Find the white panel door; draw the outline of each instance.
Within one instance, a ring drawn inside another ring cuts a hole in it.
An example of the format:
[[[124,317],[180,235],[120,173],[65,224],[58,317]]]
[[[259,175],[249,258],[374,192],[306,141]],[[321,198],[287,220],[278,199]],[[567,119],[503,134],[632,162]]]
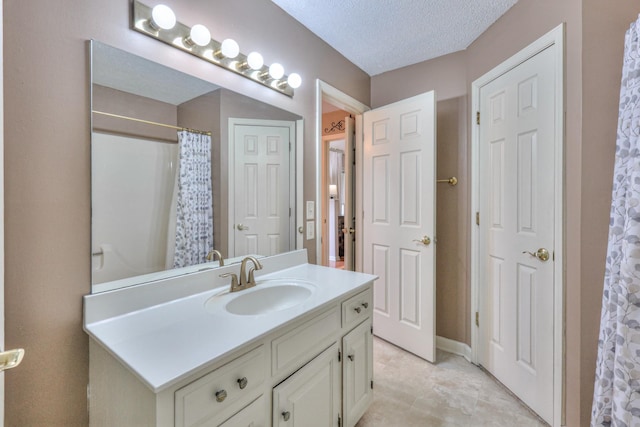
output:
[[[435,208],[435,92],[431,91],[390,105],[366,112],[363,119],[363,271],[380,276],[374,285],[374,333],[379,336],[431,362],[435,362]]]
[[[273,255],[290,250],[290,240],[291,236],[290,223],[291,216],[290,155],[291,127],[286,126],[252,125],[242,125],[234,124],[234,157],[234,188],[238,190],[229,196],[234,204],[234,216],[231,223],[233,228],[234,252],[230,257],[252,254]]]
[[[354,119],[350,117],[345,117],[345,155],[344,164],[345,192],[344,197],[345,201],[344,220],[344,227],[342,231],[344,234],[344,270],[355,271],[355,232],[356,228],[355,207],[355,161],[354,141],[355,137],[355,123]]]
[[[480,228],[479,232],[480,256],[480,363],[550,424],[553,416],[553,315],[554,278],[553,274],[555,191],[554,180],[555,54],[553,49],[548,48],[480,89]]]

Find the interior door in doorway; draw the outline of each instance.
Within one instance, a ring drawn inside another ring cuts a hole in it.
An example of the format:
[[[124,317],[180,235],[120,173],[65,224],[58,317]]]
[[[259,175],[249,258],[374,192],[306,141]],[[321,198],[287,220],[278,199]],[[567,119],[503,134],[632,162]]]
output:
[[[555,151],[555,69],[556,54],[554,48],[548,48],[480,88],[479,191],[480,224],[479,231],[479,257],[480,309],[479,362],[545,420],[551,424],[553,419],[554,291],[554,243],[555,185],[554,179]]]
[[[234,152],[233,169],[233,186],[235,190],[229,197],[233,212],[230,223],[233,228],[231,232],[229,257],[255,254],[269,256],[287,251],[294,247],[291,241],[295,237],[291,229],[293,202],[292,197],[295,192],[295,179],[291,179],[290,144],[294,136],[295,122],[274,122],[269,124],[264,119],[252,124],[233,124],[233,148]]]
[[[364,113],[363,122],[363,175],[362,179],[363,227],[363,271],[380,276],[374,285],[374,334],[431,362],[435,361],[435,142],[435,92],[432,91]]]
[[[355,271],[355,235],[356,229],[355,206],[355,147],[354,143],[355,137],[355,123],[354,119],[350,117],[345,117],[345,150],[344,173],[344,227],[342,231],[344,238],[344,270]]]

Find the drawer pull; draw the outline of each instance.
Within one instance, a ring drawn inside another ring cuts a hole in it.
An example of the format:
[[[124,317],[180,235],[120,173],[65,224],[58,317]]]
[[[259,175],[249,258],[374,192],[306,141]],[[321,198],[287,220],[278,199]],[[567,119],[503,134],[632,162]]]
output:
[[[216,401],[218,402],[222,402],[226,399],[227,395],[227,392],[224,390],[220,390],[215,393]]]
[[[354,361],[355,357],[353,354],[352,355],[348,355],[348,357],[350,361]]]
[[[284,412],[282,412],[282,416],[285,422],[289,420],[290,418],[290,412],[288,411]]]
[[[248,382],[247,378],[245,377],[238,379],[237,382],[240,388],[240,389],[244,389],[247,386]]]
[[[355,307],[354,310],[357,312],[355,313],[360,313],[362,309],[360,308],[362,307],[357,306],[359,307]]]
[[[366,309],[367,309],[369,304],[367,303],[369,302],[364,302],[366,303],[362,303],[362,306]]]

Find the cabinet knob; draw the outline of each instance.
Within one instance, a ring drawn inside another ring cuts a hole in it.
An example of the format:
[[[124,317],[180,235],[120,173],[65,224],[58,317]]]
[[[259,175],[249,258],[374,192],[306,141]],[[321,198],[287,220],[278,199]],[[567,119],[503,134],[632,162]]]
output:
[[[282,416],[285,422],[289,420],[290,418],[290,412],[288,411],[284,411],[286,412],[282,412]]]
[[[369,302],[365,302],[361,304],[363,305],[362,306],[366,309],[367,309],[369,304],[367,303]]]
[[[237,382],[240,388],[240,389],[244,389],[247,386],[248,382],[247,378],[245,377],[238,379]]]
[[[226,390],[220,390],[215,393],[216,401],[218,402],[222,402],[226,399],[227,395],[227,394]]]
[[[352,355],[348,355],[348,357],[350,361],[354,361],[355,357],[353,354]]]
[[[359,307],[355,307],[354,309],[356,313],[360,313],[362,309],[360,308],[362,307],[357,306]]]

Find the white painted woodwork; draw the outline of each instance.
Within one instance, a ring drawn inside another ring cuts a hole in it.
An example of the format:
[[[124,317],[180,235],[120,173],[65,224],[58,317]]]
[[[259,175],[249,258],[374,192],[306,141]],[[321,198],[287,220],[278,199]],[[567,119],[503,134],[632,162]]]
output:
[[[343,327],[350,328],[358,324],[367,318],[370,317],[373,311],[373,297],[371,289],[368,289],[343,302],[342,307],[342,323]]]
[[[292,185],[290,152],[293,135],[294,123],[289,125],[262,120],[253,124],[243,124],[230,122],[234,139],[233,184],[229,197],[233,213],[230,218],[231,234],[229,257],[251,254],[273,255],[290,250],[295,240],[293,230],[291,229],[295,189]]]
[[[374,328],[375,334],[431,362],[435,361],[435,108],[435,94],[433,91],[364,113],[363,135],[364,139],[362,192],[363,202],[363,271],[378,275],[374,288]],[[419,243],[425,235],[431,239],[429,246]]]
[[[553,49],[546,49],[480,88],[480,159],[479,196],[480,222],[479,237],[480,319],[479,362],[545,420],[552,424],[554,405],[554,317],[554,260],[542,261],[525,252],[535,253],[539,248],[546,248],[553,258],[556,243],[554,239],[554,218],[556,198],[554,177],[555,153],[556,82],[555,67],[556,56]]]
[[[369,382],[372,374],[371,302],[373,282],[369,283],[355,293],[351,292],[329,303],[321,310],[303,314],[298,318],[249,343],[238,348],[214,364],[210,365],[167,388],[155,393],[108,351],[94,340],[90,339],[90,425],[107,427],[117,425],[169,427],[205,426],[249,426],[258,427],[275,425],[294,426],[338,426],[338,417],[345,408],[350,408],[350,419],[356,422],[372,401],[364,388],[366,375]],[[347,350],[356,357],[354,366],[344,366]],[[215,393],[221,390],[228,392],[223,402],[216,402]],[[281,415],[284,407],[292,413],[288,424],[284,422]],[[237,380],[247,377],[247,387],[240,389]],[[348,394],[342,391],[347,390],[353,398],[349,404],[344,399]],[[344,349],[340,360],[338,352],[342,345]],[[359,314],[355,307],[363,307]]]
[[[341,365],[338,359],[339,345],[335,343],[283,382],[273,389],[273,427],[317,427],[338,426],[338,420],[341,410]],[[287,419],[282,415],[286,413],[290,414]]]
[[[265,397],[261,396],[245,408],[220,425],[218,427],[235,427],[239,426],[244,427],[244,426],[251,427],[269,427],[268,421],[265,418],[265,414],[267,401]]]
[[[355,157],[355,123],[354,119],[350,117],[345,117],[345,156],[344,161],[345,191],[344,198],[345,202],[344,219],[344,229],[348,232],[344,234],[344,269],[347,270],[355,271],[355,245],[356,243],[355,234],[349,234],[350,229],[356,230],[357,223],[355,219],[355,169],[354,165]]]
[[[300,367],[302,362],[314,354],[317,354],[320,347],[332,336],[340,329],[340,312],[337,307],[318,316],[317,316],[284,335],[272,341],[272,374],[277,375],[282,373],[286,370],[290,372]]]
[[[344,427],[353,427],[362,416],[372,401],[373,397],[372,383],[373,379],[372,323],[370,318],[344,337],[342,342],[344,359],[342,372],[343,380],[344,422]]]
[[[260,346],[182,388],[175,392],[175,427],[192,427],[206,425],[207,420],[220,418],[226,414],[232,415],[245,405],[247,398],[254,390],[259,389],[265,380],[266,375],[265,371],[266,359],[264,346]],[[221,402],[216,401],[216,392],[225,391],[227,397]],[[247,378],[247,386],[241,390],[237,381],[243,378]]]

